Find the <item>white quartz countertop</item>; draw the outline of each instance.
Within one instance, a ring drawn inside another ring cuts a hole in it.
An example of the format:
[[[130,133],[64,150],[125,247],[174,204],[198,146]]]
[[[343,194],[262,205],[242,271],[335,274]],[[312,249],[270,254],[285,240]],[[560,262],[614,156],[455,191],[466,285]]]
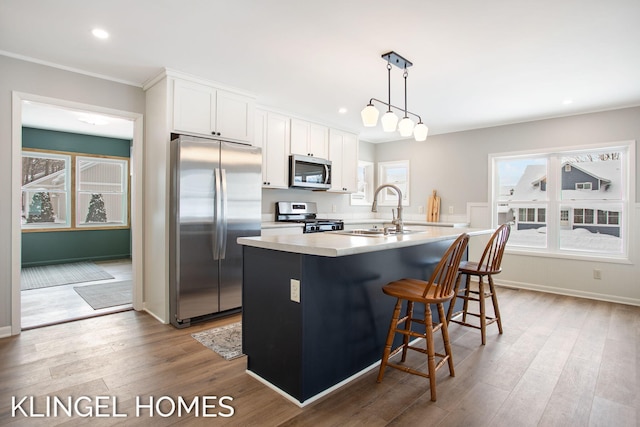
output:
[[[281,235],[246,237],[241,237],[237,239],[238,244],[254,247],[302,254],[335,257],[392,249],[418,245],[455,238],[465,232],[472,236],[490,233],[494,231],[490,229],[433,226],[411,234],[379,236],[356,236],[332,232],[312,233],[296,235]]]

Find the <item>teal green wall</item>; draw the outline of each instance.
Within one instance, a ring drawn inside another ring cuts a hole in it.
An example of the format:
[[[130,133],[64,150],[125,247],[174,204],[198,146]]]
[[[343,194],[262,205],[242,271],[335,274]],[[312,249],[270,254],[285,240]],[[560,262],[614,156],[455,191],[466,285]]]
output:
[[[115,230],[83,230],[22,233],[22,266],[30,266],[92,260],[101,260],[127,258],[131,256],[131,229],[117,229]],[[118,139],[23,127],[22,131],[23,147],[28,148],[72,152],[123,157],[130,157],[130,148],[131,140]]]

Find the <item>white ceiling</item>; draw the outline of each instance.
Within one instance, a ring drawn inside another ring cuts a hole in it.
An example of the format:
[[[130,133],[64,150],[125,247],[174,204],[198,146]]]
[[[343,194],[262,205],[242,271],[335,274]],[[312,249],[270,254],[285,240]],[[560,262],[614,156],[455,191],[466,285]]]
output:
[[[140,86],[166,67],[255,93],[259,104],[359,133],[361,139],[376,142],[399,139],[395,134],[387,134],[361,125],[360,111],[371,97],[387,99],[387,70],[381,54],[393,50],[413,62],[408,79],[408,110],[421,115],[431,135],[538,119],[640,105],[640,0],[585,1],[581,0],[456,0],[452,1],[402,0],[379,2],[368,0],[326,0],[313,2],[296,0],[111,0],[102,2],[82,0],[1,0],[0,5],[0,53],[81,71]],[[392,104],[404,105],[401,71],[394,67],[392,77]],[[99,26],[112,34],[106,42],[94,38],[90,31]],[[340,106],[348,109],[347,114],[338,114]]]

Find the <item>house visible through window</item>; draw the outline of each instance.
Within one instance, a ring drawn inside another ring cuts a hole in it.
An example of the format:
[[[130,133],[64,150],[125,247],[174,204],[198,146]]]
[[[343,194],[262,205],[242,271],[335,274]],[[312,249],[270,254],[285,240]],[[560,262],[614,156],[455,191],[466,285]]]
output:
[[[71,167],[71,155],[28,151],[23,153],[22,160],[22,227],[27,229],[32,228],[70,228],[70,207],[71,199],[70,195],[71,183],[70,175]]]
[[[69,153],[43,152],[24,150],[22,159],[23,163],[22,190],[22,228],[25,230],[93,228],[116,227],[127,227],[129,219],[128,168],[128,159],[80,155]],[[74,165],[75,174],[70,173]]]
[[[492,179],[491,200],[494,225],[510,222],[513,226],[508,245],[511,249],[529,249],[557,254],[588,255],[615,257],[626,257],[628,249],[628,221],[630,204],[634,195],[629,192],[630,182],[635,180],[634,175],[635,143],[631,142],[604,144],[598,147],[523,154],[491,155],[490,160]]]

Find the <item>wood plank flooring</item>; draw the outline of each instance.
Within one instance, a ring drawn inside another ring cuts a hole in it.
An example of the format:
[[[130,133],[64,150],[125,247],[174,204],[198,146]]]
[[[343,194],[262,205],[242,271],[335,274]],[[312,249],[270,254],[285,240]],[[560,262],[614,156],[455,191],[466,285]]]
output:
[[[438,372],[438,402],[430,402],[428,380],[389,369],[382,383],[376,384],[377,370],[373,370],[328,396],[301,409],[245,373],[246,357],[226,361],[193,339],[191,333],[240,320],[239,314],[180,330],[159,323],[147,314],[131,311],[26,331],[19,336],[0,339],[0,425],[118,425],[325,426],[555,426],[640,426],[640,308],[631,306],[498,287],[505,333],[499,336],[495,325],[489,326],[486,346],[481,346],[479,331],[452,324],[450,329],[456,373],[452,378],[444,368]],[[109,396],[117,399],[116,412],[128,414],[127,418],[87,418],[60,416],[56,418],[11,417],[11,397],[33,396],[42,413],[45,397]],[[181,396],[190,402],[194,396],[226,396],[234,398],[228,404],[234,408],[234,416],[227,418],[179,417],[135,416],[135,400],[138,396],[144,402],[166,396],[176,399]],[[420,354],[410,355],[410,362],[423,363]]]
[[[21,323],[22,329],[27,329],[90,317],[132,309],[132,304],[94,310],[73,288],[77,286],[83,286],[132,279],[132,267],[130,258],[122,260],[99,261],[95,263],[114,277],[113,279],[85,282],[59,286],[21,291]]]

